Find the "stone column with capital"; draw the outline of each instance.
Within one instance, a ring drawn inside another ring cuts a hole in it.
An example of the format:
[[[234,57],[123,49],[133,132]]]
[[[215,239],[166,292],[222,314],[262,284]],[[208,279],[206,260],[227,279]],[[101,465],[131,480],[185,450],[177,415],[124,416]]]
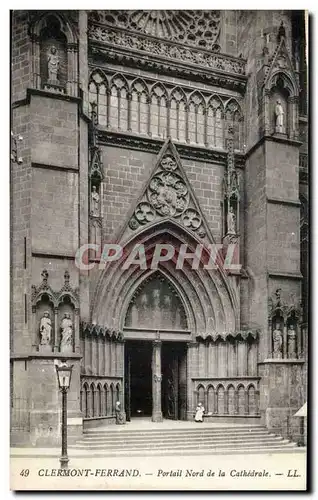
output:
[[[153,341],[152,362],[152,399],[153,403],[152,414],[152,421],[157,422],[161,422],[163,418],[162,416],[161,401],[161,384],[162,380],[161,367],[161,342],[162,341],[158,340]]]

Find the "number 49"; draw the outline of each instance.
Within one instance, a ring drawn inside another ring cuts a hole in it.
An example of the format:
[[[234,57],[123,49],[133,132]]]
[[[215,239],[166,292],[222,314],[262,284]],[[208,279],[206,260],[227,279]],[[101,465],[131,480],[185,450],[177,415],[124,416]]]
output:
[[[29,473],[29,469],[22,469],[20,473],[21,476],[28,477]]]

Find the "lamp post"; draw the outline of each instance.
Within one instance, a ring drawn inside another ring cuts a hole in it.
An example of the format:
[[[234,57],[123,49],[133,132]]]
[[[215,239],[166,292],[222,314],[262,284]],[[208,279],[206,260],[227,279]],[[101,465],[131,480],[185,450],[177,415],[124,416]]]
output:
[[[61,469],[64,469],[68,467],[67,443],[67,393],[70,386],[73,365],[68,366],[65,362],[60,365],[55,365],[58,380],[59,388],[62,394],[62,446],[61,455],[60,459]]]

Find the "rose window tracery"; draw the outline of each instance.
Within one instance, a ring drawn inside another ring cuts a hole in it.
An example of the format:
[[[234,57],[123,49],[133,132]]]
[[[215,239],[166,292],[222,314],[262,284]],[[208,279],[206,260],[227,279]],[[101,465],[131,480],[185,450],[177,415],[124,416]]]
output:
[[[124,28],[160,38],[168,39],[172,41],[208,49],[219,50],[220,21],[221,17],[219,10],[143,10],[122,11],[110,10],[108,11],[94,11],[90,14],[94,20],[112,25],[120,28]]]

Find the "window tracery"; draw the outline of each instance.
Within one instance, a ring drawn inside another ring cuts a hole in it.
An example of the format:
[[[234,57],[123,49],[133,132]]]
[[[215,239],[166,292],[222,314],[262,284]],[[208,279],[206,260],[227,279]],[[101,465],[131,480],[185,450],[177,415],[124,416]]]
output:
[[[234,136],[234,149],[239,150],[242,146],[242,125],[243,117],[240,105],[234,98],[227,100],[223,97],[214,94],[210,95],[206,92],[195,91],[191,92],[180,87],[173,87],[160,83],[151,84],[139,78],[130,81],[122,75],[118,74],[109,79],[101,71],[94,71],[91,76],[89,86],[89,100],[91,104],[95,102],[99,125],[116,131],[127,132],[163,139],[170,136],[173,140],[203,147],[224,149],[226,140],[225,127],[232,126]]]

